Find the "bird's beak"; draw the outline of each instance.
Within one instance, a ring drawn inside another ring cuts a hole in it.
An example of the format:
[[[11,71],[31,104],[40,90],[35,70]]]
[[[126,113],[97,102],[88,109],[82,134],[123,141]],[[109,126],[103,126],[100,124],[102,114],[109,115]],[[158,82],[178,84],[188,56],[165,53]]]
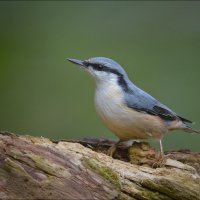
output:
[[[79,65],[85,67],[87,66],[84,65],[84,61],[79,60],[71,58],[68,58],[66,59],[74,64]]]

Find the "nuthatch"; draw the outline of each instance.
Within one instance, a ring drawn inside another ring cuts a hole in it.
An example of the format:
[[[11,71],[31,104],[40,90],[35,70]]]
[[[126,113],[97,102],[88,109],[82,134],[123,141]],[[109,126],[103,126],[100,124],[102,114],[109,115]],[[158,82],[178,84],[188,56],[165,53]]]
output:
[[[187,125],[187,123],[192,123],[191,121],[180,116],[166,106],[161,103],[150,95],[139,88],[131,82],[123,68],[116,62],[108,58],[100,57],[95,57],[83,61],[75,59],[67,59],[71,62],[80,66],[88,72],[95,81],[96,85],[95,100],[95,108],[100,117],[108,129],[112,132],[120,139],[118,143],[121,142],[135,139],[155,139],[159,141],[161,154],[163,154],[162,138],[167,131],[178,130],[183,130],[192,133],[200,133],[200,132]],[[116,149],[116,145],[114,149]]]

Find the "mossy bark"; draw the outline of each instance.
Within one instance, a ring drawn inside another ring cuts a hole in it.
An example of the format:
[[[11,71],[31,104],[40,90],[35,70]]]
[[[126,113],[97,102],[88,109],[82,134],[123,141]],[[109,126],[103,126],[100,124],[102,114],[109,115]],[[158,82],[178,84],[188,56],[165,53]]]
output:
[[[156,152],[152,153],[152,149],[148,145],[143,148],[144,144],[138,145],[134,145],[128,150],[118,150],[115,156],[119,159],[114,159],[108,156],[103,153],[111,144],[104,141],[77,141],[69,142],[61,141],[53,142],[46,138],[41,137],[21,136],[5,132],[0,132],[0,199],[97,199],[131,199],[152,200],[200,200],[200,153],[184,152],[169,152],[173,156],[173,160],[168,158],[163,166],[158,168],[152,168],[153,158],[156,157]],[[144,155],[148,155],[147,151],[151,151],[151,156],[144,157]],[[145,153],[140,152],[145,151]]]

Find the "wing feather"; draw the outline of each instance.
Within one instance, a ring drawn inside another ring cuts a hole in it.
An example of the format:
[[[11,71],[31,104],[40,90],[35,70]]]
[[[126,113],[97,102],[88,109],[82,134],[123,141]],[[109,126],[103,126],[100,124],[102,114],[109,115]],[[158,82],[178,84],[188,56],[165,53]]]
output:
[[[178,119],[184,122],[185,123],[191,123],[193,122],[180,116],[176,114],[176,113],[166,106],[158,101],[150,95],[136,87],[135,86],[136,91],[126,96],[126,102],[127,106],[139,112],[147,113],[153,115],[158,116],[164,120],[171,121],[177,120]]]

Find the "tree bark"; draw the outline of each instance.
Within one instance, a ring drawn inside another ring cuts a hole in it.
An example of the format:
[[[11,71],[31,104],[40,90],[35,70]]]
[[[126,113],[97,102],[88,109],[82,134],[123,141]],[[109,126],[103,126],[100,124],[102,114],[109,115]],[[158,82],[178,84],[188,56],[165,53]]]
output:
[[[0,132],[0,199],[83,199],[127,199],[150,200],[200,200],[200,153],[193,153],[189,151],[166,152],[168,155],[165,161],[159,162],[159,157],[157,151],[152,148],[146,143],[134,143],[128,150],[123,147],[119,148],[115,155],[115,159],[103,153],[108,149],[113,142],[101,139],[89,139],[78,141],[52,141],[46,138],[12,134],[7,132]]]

